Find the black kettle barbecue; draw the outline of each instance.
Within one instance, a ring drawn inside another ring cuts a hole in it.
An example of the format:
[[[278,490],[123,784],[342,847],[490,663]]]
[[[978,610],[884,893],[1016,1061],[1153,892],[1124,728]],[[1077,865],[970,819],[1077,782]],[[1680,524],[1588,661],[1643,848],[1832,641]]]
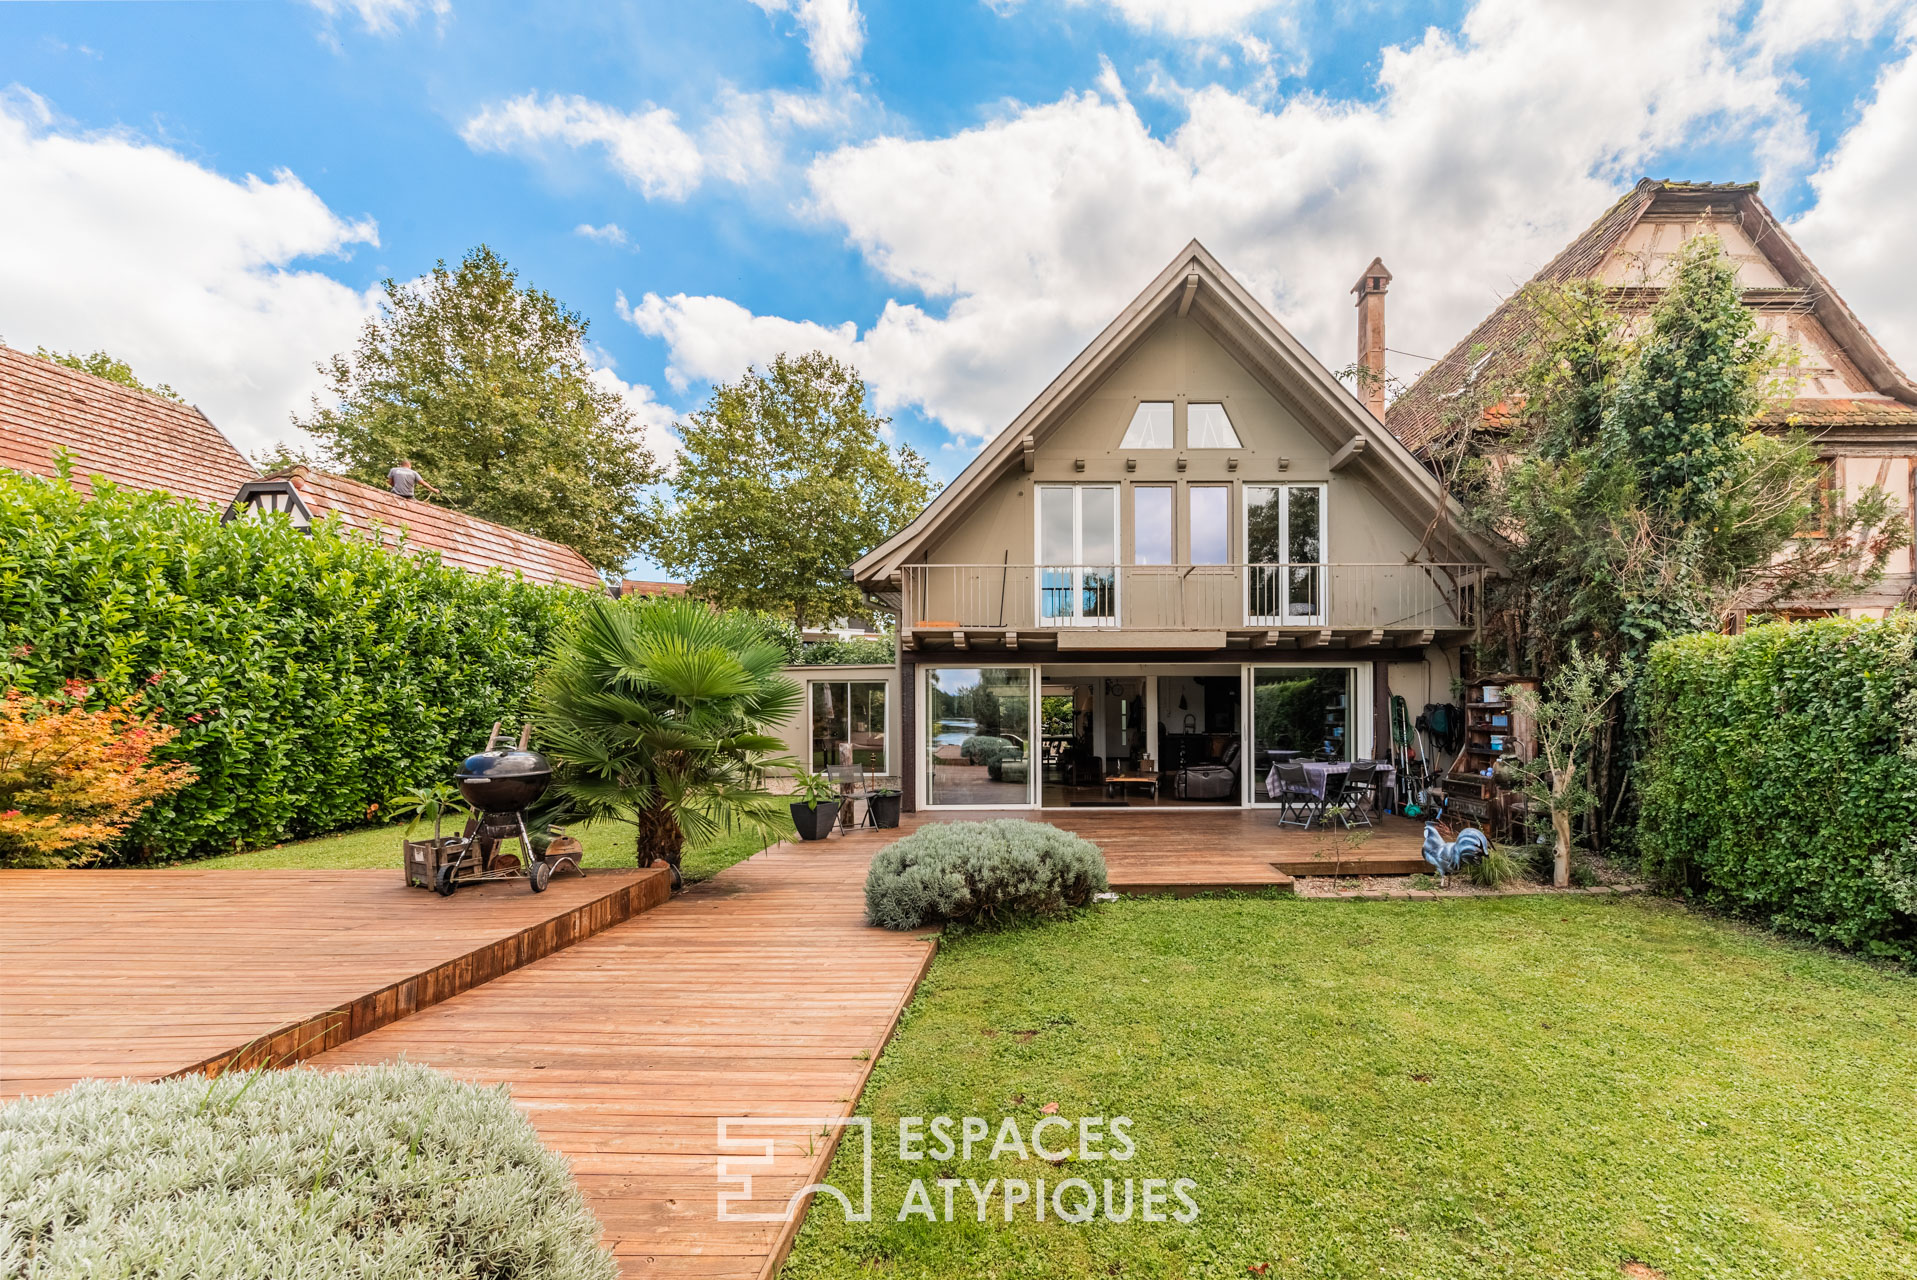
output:
[[[455,776],[460,793],[476,811],[462,843],[439,869],[433,886],[440,895],[450,896],[459,885],[525,876],[533,892],[544,892],[557,865],[570,862],[577,871],[577,860],[569,857],[550,859],[536,852],[526,824],[526,810],[545,793],[554,773],[545,756],[529,748],[532,725],[524,725],[517,746],[499,746],[500,723],[495,723],[485,750],[465,759]],[[506,840],[518,840],[524,857],[501,853],[498,848]]]

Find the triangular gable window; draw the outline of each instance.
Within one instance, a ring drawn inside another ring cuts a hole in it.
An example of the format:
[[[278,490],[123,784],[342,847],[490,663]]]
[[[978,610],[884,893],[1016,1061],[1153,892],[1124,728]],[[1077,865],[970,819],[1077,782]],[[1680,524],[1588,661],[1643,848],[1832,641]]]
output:
[[[1243,447],[1222,403],[1193,403],[1188,406],[1188,447],[1195,449],[1233,449]]]
[[[1127,449],[1169,449],[1173,447],[1172,430],[1173,415],[1171,402],[1141,402],[1137,407],[1119,447]]]

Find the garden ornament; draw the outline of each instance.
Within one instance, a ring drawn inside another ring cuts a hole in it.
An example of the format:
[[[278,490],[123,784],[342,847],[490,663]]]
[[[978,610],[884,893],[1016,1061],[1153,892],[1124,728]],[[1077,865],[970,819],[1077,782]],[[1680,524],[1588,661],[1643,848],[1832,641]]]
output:
[[[1445,842],[1436,823],[1425,823],[1422,856],[1443,877],[1455,871],[1468,859],[1483,856],[1489,847],[1484,832],[1474,827],[1464,829],[1453,842]]]

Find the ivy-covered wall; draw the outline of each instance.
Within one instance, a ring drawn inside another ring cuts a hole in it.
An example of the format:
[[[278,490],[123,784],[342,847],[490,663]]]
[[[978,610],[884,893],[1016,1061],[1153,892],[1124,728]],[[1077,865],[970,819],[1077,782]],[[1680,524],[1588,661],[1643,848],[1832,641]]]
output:
[[[50,693],[72,677],[92,683],[103,700],[138,693],[181,733],[165,754],[192,763],[198,780],[144,814],[115,854],[121,862],[211,854],[327,832],[376,818],[374,807],[405,787],[446,777],[451,764],[481,746],[494,719],[517,724],[535,669],[555,627],[583,593],[495,573],[480,578],[427,557],[396,554],[328,525],[303,535],[282,521],[220,524],[216,514],[166,497],[100,486],[91,502],[63,482],[0,470],[0,674],[7,687]]]
[[[1903,612],[1881,621],[1831,620],[1760,626],[1738,637],[1698,635],[1660,642],[1651,651],[1644,709],[1651,742],[1640,773],[1643,806],[1640,836],[1648,870],[1672,885],[1726,907],[1831,944],[1917,960],[1917,615]]]

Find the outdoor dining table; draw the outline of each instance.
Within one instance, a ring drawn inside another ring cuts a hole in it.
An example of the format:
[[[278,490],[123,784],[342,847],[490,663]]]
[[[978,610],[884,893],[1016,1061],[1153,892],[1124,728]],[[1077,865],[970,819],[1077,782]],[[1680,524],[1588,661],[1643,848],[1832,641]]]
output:
[[[1329,775],[1349,773],[1350,762],[1338,761],[1330,762],[1302,761],[1298,762],[1304,770],[1308,786],[1314,799],[1324,800]],[[1379,760],[1375,780],[1379,808],[1387,811],[1391,799],[1395,794],[1395,769],[1390,763]],[[1275,763],[1267,775],[1265,783],[1268,799],[1277,800],[1282,797],[1282,784]]]

